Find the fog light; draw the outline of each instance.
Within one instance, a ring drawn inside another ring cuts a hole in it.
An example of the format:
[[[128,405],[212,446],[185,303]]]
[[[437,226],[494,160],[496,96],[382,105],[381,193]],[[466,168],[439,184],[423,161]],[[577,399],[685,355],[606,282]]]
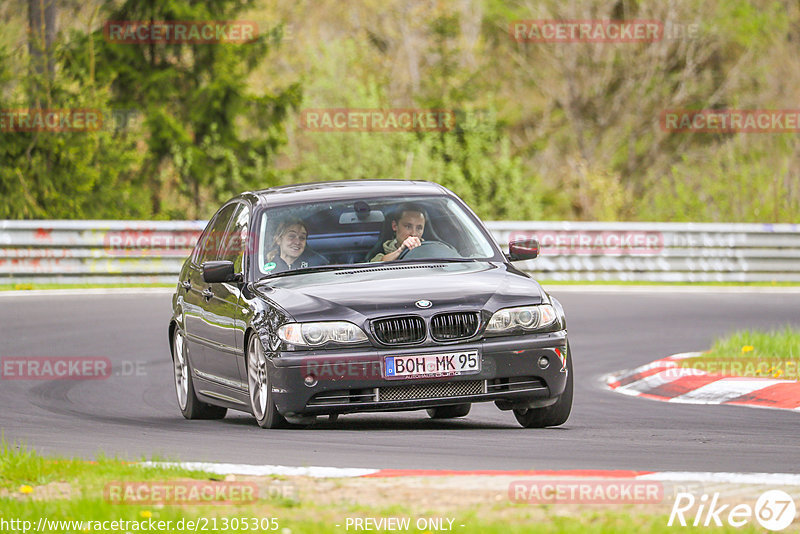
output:
[[[304,379],[304,384],[308,387],[314,387],[318,382],[315,376],[313,375],[307,375]]]
[[[549,359],[545,356],[539,357],[538,364],[541,369],[545,369],[550,366],[548,365],[550,364]]]

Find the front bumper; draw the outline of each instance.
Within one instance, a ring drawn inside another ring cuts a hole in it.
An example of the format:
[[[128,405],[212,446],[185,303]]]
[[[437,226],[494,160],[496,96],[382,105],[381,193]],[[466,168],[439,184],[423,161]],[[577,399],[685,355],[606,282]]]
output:
[[[490,338],[468,343],[434,345],[388,349],[363,348],[347,350],[288,351],[271,360],[270,376],[274,401],[279,412],[286,416],[319,415],[323,414],[416,409],[444,405],[495,401],[502,408],[544,405],[564,392],[567,376],[566,361],[559,357],[559,353],[565,358],[571,357],[567,352],[567,332],[563,330],[550,333]],[[435,354],[477,349],[481,362],[480,373],[437,378],[385,379],[383,362],[386,356]],[[546,357],[550,364],[543,369],[539,364],[540,357]],[[314,377],[313,383],[305,383],[308,376]]]

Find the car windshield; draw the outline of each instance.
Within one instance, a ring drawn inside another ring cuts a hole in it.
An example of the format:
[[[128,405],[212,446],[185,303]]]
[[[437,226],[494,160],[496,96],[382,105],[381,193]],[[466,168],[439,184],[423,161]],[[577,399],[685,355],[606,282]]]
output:
[[[498,260],[499,252],[471,215],[454,199],[442,196],[430,197],[402,197],[299,204],[264,209],[258,216],[256,270],[258,278],[288,271],[305,272],[332,265],[343,266],[384,261],[459,261]]]

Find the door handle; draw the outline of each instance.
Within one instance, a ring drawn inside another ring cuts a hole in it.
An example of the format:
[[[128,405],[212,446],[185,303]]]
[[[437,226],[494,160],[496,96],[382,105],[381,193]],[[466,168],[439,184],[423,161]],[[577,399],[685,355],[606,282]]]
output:
[[[188,281],[184,281],[180,284],[183,289],[187,291],[191,290],[191,283]]]
[[[206,300],[210,300],[213,296],[213,292],[209,289],[207,288],[201,292],[201,294]]]

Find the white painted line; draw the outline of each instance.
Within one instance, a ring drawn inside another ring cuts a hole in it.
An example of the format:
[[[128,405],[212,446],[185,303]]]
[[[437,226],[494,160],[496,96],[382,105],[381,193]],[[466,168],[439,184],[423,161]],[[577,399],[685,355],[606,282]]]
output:
[[[776,381],[772,379],[744,378],[733,377],[718,380],[705,385],[679,396],[669,399],[669,402],[677,403],[698,404],[719,404],[770,386],[775,385]]]
[[[685,353],[680,353],[669,356],[664,360],[679,360],[697,357],[701,356],[704,352],[683,352]]]
[[[658,360],[637,368],[608,375],[608,382],[621,381],[637,374],[656,368],[661,368],[665,369],[677,367],[678,364],[674,362],[662,360]]]
[[[272,475],[291,476],[304,476],[316,478],[337,478],[358,477],[375,473],[378,469],[352,468],[320,467],[316,466],[302,467],[271,465],[259,465],[199,462],[143,462],[139,464],[145,467],[175,467],[190,470],[202,471],[222,475],[232,474],[237,475],[266,476]]]
[[[629,389],[616,388],[611,390],[625,395],[632,396],[639,396],[643,393],[637,390]]]
[[[664,481],[687,482],[728,483],[740,484],[800,486],[800,474],[770,473],[742,473],[720,472],[657,472],[650,474],[640,475],[635,478],[642,480],[651,480]]]
[[[68,296],[118,295],[137,295],[146,294],[150,295],[159,294],[174,294],[177,287],[156,287],[124,288],[120,288],[97,288],[75,289],[32,290],[22,290],[0,291],[0,298],[6,297],[11,298],[15,297]]]
[[[625,395],[639,397],[643,395],[650,400],[664,401],[679,404],[697,404],[720,405],[743,396],[768,387],[783,383],[797,383],[792,380],[768,378],[734,376],[720,377],[713,381],[698,387],[681,395],[670,398],[651,394],[654,389],[685,376],[696,376],[709,375],[705,371],[689,367],[675,366],[666,366],[664,370],[623,386],[613,387],[614,383],[640,372],[664,366],[668,363],[690,358],[703,354],[699,352],[688,352],[673,355],[630,370],[625,370],[601,376],[602,387]],[[792,408],[749,403],[744,401],[734,403],[735,406],[800,412],[800,407]]]
[[[707,374],[704,371],[687,368],[673,367],[618,388],[614,390],[620,392],[634,391],[639,394],[643,393],[647,393],[651,390],[674,381],[685,376],[699,376]]]
[[[378,473],[380,469],[323,467],[316,466],[306,467],[197,462],[144,462],[139,464],[144,467],[177,467],[185,469],[202,471],[220,475],[239,475],[262,476],[276,475],[289,476],[305,476],[317,478],[353,478]],[[630,477],[640,480],[723,483],[789,486],[800,486],[800,474],[774,473],[693,472],[657,472]],[[509,476],[508,471],[497,471],[496,475],[482,473],[475,476]]]

